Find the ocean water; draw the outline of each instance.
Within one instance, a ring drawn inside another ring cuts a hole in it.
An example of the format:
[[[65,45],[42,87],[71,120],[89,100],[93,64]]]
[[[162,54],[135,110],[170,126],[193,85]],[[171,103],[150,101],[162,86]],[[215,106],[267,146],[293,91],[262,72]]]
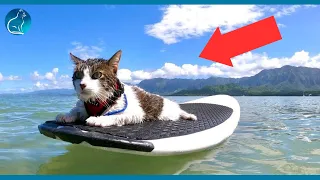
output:
[[[109,152],[80,145],[74,145],[45,137],[38,132],[37,126],[47,120],[52,120],[57,113],[68,111],[76,103],[76,97],[65,95],[0,95],[0,174],[320,174],[320,97],[236,97],[241,107],[241,120],[234,134],[224,143],[209,151],[185,155],[166,157],[149,157]],[[180,103],[200,97],[168,97]]]

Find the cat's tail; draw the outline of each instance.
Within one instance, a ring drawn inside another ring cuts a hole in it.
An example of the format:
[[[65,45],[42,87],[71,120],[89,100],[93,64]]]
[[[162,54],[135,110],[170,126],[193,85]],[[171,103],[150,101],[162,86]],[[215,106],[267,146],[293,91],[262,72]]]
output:
[[[197,120],[197,117],[193,114],[185,112],[187,111],[181,110],[180,114],[180,118],[182,119],[189,120]]]

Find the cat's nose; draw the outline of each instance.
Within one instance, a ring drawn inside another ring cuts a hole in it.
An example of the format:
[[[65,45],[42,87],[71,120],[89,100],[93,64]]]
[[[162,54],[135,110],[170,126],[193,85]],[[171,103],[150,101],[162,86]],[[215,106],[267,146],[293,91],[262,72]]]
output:
[[[81,89],[83,90],[86,86],[85,84],[80,84]]]

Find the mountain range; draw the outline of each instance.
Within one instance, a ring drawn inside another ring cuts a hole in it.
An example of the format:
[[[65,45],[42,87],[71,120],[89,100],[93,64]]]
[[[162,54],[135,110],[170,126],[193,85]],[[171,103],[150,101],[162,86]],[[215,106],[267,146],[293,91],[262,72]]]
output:
[[[302,67],[298,67],[286,65],[280,68],[271,69],[263,70],[257,74],[250,77],[234,78],[212,77],[205,79],[172,79],[158,78],[146,80],[141,81],[138,85],[142,88],[150,92],[163,95],[188,95],[188,93],[193,92],[194,94],[201,95],[201,91],[204,92],[203,88],[206,89],[205,92],[209,93],[209,89],[215,87],[219,87],[223,89],[233,90],[233,87],[237,89],[242,88],[242,92],[248,90],[256,90],[260,92],[268,91],[269,92],[273,91],[273,94],[278,94],[274,92],[282,92],[283,95],[287,92],[298,92],[302,95],[304,91],[320,91],[320,69],[316,68]]]

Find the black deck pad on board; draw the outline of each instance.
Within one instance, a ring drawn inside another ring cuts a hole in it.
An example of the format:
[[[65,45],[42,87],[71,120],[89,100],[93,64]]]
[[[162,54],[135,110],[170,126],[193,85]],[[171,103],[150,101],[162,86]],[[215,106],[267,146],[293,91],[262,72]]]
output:
[[[191,104],[180,104],[181,108],[196,115],[198,119],[195,121],[189,120],[167,121],[147,121],[141,124],[125,125],[120,127],[116,126],[104,127],[93,127],[82,124],[80,122],[72,124],[60,124],[54,121],[48,121],[43,124],[39,125],[39,130],[42,134],[55,139],[57,135],[62,140],[69,142],[78,144],[84,141],[95,146],[110,147],[134,150],[150,152],[153,148],[152,144],[142,140],[148,140],[166,138],[191,134],[212,128],[224,122],[232,115],[233,111],[231,108],[224,106],[214,104],[198,103],[193,103]]]

